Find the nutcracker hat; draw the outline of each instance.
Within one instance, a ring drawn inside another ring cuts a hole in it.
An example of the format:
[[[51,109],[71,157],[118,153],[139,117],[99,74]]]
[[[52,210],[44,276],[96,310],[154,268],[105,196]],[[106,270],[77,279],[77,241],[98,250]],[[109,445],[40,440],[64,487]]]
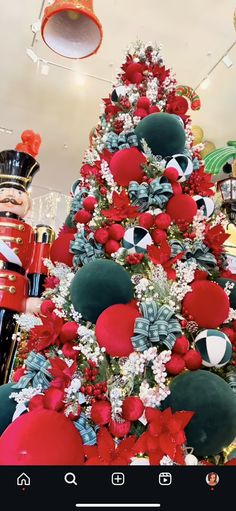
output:
[[[31,183],[34,176],[39,170],[40,166],[38,162],[34,158],[34,157],[27,153],[14,150],[5,150],[0,152],[0,188],[5,187],[11,187],[19,189],[26,192]]]

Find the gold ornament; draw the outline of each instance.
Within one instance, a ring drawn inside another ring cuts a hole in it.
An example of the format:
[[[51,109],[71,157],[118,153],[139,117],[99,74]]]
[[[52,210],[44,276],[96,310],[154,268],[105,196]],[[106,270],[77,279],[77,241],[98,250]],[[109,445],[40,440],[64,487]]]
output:
[[[194,145],[200,144],[203,138],[204,134],[203,130],[200,126],[196,125],[193,125],[191,129],[192,133],[194,137],[193,144]]]
[[[200,153],[201,158],[203,159],[210,153],[216,149],[216,147],[214,143],[210,141],[203,141],[204,147],[204,148]]]

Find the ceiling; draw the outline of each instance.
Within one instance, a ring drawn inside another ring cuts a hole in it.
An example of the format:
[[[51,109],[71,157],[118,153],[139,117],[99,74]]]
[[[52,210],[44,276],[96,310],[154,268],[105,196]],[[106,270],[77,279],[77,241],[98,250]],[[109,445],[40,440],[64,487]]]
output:
[[[173,68],[179,83],[196,87],[236,39],[236,33],[233,26],[234,0],[178,0],[146,0],[94,0],[94,9],[103,26],[104,36],[102,46],[96,55],[81,61],[74,61],[58,56],[47,48],[39,36],[33,48],[40,58],[72,68],[75,72],[52,66],[47,76],[42,75],[39,68],[26,54],[26,49],[31,46],[32,38],[31,25],[38,17],[43,0],[12,0],[8,2],[0,0],[0,36],[1,40],[0,51],[1,72],[0,89],[0,125],[13,130],[12,135],[0,133],[0,150],[12,148],[19,142],[21,132],[25,129],[32,129],[41,134],[43,141],[38,159],[41,165],[41,170],[35,178],[33,192],[35,196],[46,193],[50,189],[59,191],[65,194],[69,193],[71,183],[78,175],[83,155],[88,146],[88,139],[91,128],[97,124],[100,108],[101,98],[106,97],[111,89],[111,83],[123,60],[124,51],[129,43],[138,39],[161,42],[163,46],[163,55],[167,65]],[[193,121],[204,129],[206,139],[211,140],[219,147],[225,144],[227,140],[236,138],[236,96],[235,92],[236,74],[236,45],[229,54],[234,66],[229,69],[221,62],[211,75],[211,83],[206,90],[198,89],[202,102],[202,109],[198,112],[193,112]],[[99,78],[84,77],[84,85],[78,83],[78,73],[94,75]]]

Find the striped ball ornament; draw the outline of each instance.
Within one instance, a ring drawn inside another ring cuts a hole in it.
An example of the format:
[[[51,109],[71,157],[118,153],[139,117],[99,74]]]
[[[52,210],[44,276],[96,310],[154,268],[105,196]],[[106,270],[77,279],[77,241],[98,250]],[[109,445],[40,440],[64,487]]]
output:
[[[194,342],[196,350],[201,354],[203,366],[208,367],[215,367],[219,368],[224,366],[230,361],[232,354],[232,346],[230,341],[227,335],[219,330],[211,329],[207,329],[200,332],[197,336]]]
[[[179,182],[184,182],[189,178],[193,171],[193,164],[191,159],[187,156],[183,154],[176,154],[174,155],[166,158],[167,164],[166,163],[166,168],[171,167],[175,168],[178,172],[179,176],[177,180]]]
[[[215,205],[214,207],[214,202],[211,198],[207,197],[203,197],[199,195],[196,195],[192,197],[195,201],[197,205],[198,210],[202,209],[204,217],[210,217],[214,211]]]
[[[144,228],[139,226],[135,226],[137,227],[132,227],[126,230],[122,242],[123,247],[127,250],[128,254],[143,253],[147,252],[147,246],[153,244],[153,241],[147,229]]]

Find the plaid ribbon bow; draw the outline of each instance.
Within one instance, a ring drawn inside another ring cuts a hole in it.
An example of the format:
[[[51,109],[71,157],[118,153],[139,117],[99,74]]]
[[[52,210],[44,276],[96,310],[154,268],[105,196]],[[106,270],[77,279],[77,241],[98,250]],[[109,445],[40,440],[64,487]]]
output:
[[[166,177],[162,176],[161,178],[157,178],[153,180],[150,184],[145,183],[139,184],[135,181],[131,181],[128,188],[128,195],[132,202],[132,204],[138,207],[140,212],[147,210],[151,206],[155,206],[161,208],[163,208],[166,203],[170,198],[173,194],[171,185]]]
[[[183,251],[184,253],[182,260],[191,261],[195,260],[199,269],[208,271],[216,266],[217,262],[215,256],[209,252],[209,248],[201,241],[196,241],[191,244],[188,242],[181,242],[177,240],[170,240],[169,245],[170,243],[171,249],[171,256],[174,257]]]
[[[135,131],[129,131],[131,132],[117,134],[114,132],[110,132],[105,143],[105,147],[111,152],[115,152],[115,151],[132,147],[137,147],[138,145],[138,141],[137,137],[134,132]]]
[[[87,263],[103,256],[104,252],[102,245],[97,243],[94,239],[93,233],[89,234],[87,240],[84,233],[80,232],[76,235],[75,239],[70,244],[70,248],[71,252],[75,254],[73,261],[74,266],[83,265]]]
[[[51,367],[50,363],[42,354],[36,353],[32,351],[29,354],[25,362],[26,367],[27,371],[20,379],[18,383],[14,384],[14,388],[21,389],[27,387],[31,382],[32,387],[37,388],[35,387],[41,386],[42,390],[46,390],[49,386],[49,381],[52,380],[52,376],[49,370]]]
[[[93,429],[91,425],[90,425],[86,416],[84,413],[81,413],[78,419],[74,423],[75,426],[80,433],[81,437],[82,437],[82,441],[84,445],[89,445],[91,446],[96,444],[97,438],[96,434],[95,429]]]
[[[149,302],[151,303],[142,302],[140,307],[143,317],[136,319],[134,327],[134,334],[131,339],[135,351],[143,351],[151,347],[153,343],[159,343],[160,345],[164,344],[168,349],[172,349],[177,337],[179,337],[182,333],[181,327],[179,322],[175,316],[175,311],[167,305],[160,306],[160,308],[156,302]]]

